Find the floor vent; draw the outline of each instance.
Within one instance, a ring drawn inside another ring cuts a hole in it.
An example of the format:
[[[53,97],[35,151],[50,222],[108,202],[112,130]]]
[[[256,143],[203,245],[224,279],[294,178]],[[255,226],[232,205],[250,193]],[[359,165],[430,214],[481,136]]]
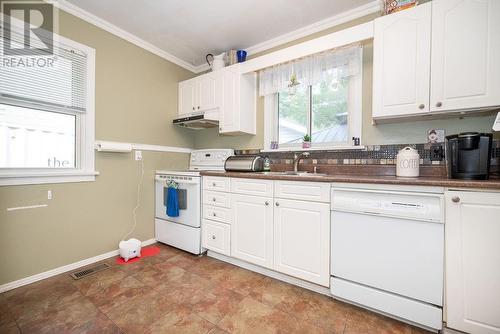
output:
[[[110,268],[110,265],[109,265],[105,263],[100,263],[102,264],[93,265],[95,266],[85,268],[81,270],[71,273],[70,276],[74,278],[76,280],[83,278],[100,271],[105,270]]]

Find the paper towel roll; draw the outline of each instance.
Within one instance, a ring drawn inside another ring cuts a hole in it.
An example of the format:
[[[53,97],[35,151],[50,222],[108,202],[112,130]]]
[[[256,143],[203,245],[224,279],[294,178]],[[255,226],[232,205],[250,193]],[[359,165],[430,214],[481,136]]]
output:
[[[109,142],[98,142],[97,145],[97,150],[100,152],[110,152],[123,153],[127,153],[132,151],[132,145],[129,143]]]

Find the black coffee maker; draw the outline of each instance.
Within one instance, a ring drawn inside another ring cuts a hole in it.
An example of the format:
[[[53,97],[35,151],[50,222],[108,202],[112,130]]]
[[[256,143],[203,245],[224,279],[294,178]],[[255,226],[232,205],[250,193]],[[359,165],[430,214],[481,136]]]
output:
[[[492,134],[472,132],[459,133],[461,134],[447,136],[447,161],[448,177],[454,179],[480,180],[484,180],[488,179],[489,175],[492,146]]]

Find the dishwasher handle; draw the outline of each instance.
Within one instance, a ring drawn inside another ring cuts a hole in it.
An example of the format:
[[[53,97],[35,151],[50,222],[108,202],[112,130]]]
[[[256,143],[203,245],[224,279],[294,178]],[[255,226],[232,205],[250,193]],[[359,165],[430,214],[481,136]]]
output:
[[[415,220],[438,222],[444,222],[444,196],[441,194],[437,194],[410,192],[381,191],[360,189],[340,188],[332,188],[331,205],[331,210],[392,217],[405,218]]]

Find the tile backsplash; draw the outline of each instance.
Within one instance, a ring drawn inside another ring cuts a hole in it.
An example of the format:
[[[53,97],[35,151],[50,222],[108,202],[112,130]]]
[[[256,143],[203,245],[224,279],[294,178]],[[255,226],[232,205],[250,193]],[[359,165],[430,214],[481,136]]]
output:
[[[409,146],[417,150],[420,156],[420,164],[426,166],[443,166],[446,164],[445,157],[445,143],[431,144],[427,143],[425,144],[408,144],[386,145],[367,145],[364,149],[340,150],[311,150],[309,159],[302,160],[302,163],[307,164],[332,165],[395,165],[398,152],[404,147]],[[258,154],[268,156],[271,160],[272,164],[292,164],[295,152],[260,152],[260,150],[235,150],[235,155],[254,155]],[[498,165],[500,158],[500,141],[496,140],[493,142],[492,157],[491,165]],[[435,151],[442,153],[441,156],[431,158]]]

